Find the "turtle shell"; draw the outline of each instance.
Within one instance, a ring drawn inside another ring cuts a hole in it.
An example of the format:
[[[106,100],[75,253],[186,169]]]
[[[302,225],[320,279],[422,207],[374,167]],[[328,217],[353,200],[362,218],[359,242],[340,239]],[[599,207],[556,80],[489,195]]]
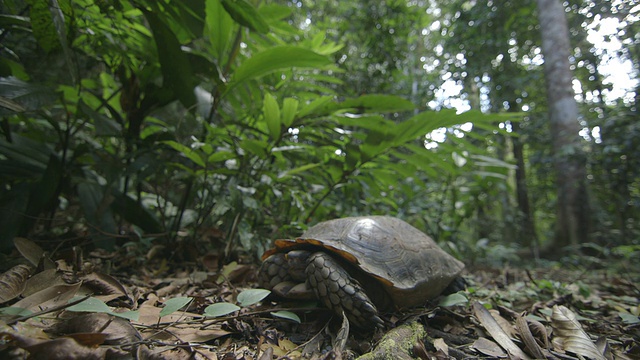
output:
[[[387,216],[365,216],[363,217],[351,217],[326,221],[313,226],[296,239],[288,240],[276,240],[274,249],[268,251],[263,255],[263,259],[276,252],[284,252],[298,248],[313,248],[324,249],[353,264],[362,270],[373,281],[379,280],[397,307],[409,307],[424,304],[427,300],[438,296],[463,270],[464,264],[445,252],[427,235],[402,220]]]

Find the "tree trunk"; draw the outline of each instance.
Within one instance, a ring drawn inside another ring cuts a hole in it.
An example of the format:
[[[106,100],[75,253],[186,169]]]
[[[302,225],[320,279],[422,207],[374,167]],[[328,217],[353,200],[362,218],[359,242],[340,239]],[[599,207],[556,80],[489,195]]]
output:
[[[534,216],[529,199],[529,192],[527,182],[524,154],[524,143],[516,136],[512,138],[513,148],[513,155],[516,161],[515,179],[516,181],[516,196],[519,213],[521,217],[521,226],[519,230],[520,233],[518,237],[523,245],[527,245],[536,260],[539,256],[539,245],[536,233],[535,222]],[[517,132],[518,125],[514,123],[514,132]]]
[[[556,233],[554,247],[579,244],[585,241],[588,233],[587,203],[585,159],[583,155],[579,137],[580,125],[578,119],[578,107],[572,85],[572,75],[569,62],[570,52],[569,32],[564,8],[560,0],[537,0],[544,58],[544,70],[546,83],[551,133],[558,194]]]

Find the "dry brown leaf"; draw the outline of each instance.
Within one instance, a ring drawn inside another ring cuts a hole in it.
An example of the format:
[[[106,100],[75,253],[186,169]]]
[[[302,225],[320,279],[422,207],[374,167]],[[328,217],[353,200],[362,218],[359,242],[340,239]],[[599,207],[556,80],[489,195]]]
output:
[[[288,351],[291,351],[296,349],[297,347],[298,349],[298,345],[294,343],[290,340],[285,338],[278,340],[279,346],[284,349]]]
[[[555,336],[552,342],[557,349],[598,360],[604,360],[605,358],[598,350],[596,346],[587,333],[583,330],[574,313],[564,306],[554,305],[551,320],[551,326],[553,327]]]
[[[19,301],[12,306],[27,309],[33,311],[39,311],[65,304],[75,296],[81,285],[81,283],[69,285],[58,285],[50,287],[35,293]]]
[[[61,285],[68,285],[63,279],[62,274],[55,269],[47,269],[49,270],[44,270],[34,275],[27,281],[26,286],[23,292],[23,296],[27,297],[39,291],[43,290],[52,286]]]
[[[32,338],[15,333],[9,332],[2,332],[1,336],[11,341],[11,345],[27,350],[32,359],[69,360],[80,360],[84,359],[89,360],[100,360],[105,358],[108,349],[96,347],[86,347],[79,344],[74,340],[70,338],[61,338],[50,340],[45,340]]]
[[[229,335],[230,331],[225,331],[218,327],[212,327],[205,329],[201,328],[200,324],[179,324],[177,325],[167,326],[162,328],[160,332],[155,329],[150,329],[147,331],[143,331],[143,336],[147,339],[166,339],[170,341],[174,341],[179,340],[180,342],[191,343],[203,343]]]
[[[163,339],[168,339],[175,341],[176,337],[180,340],[186,342],[206,342],[230,334],[230,332],[223,330],[216,325],[203,329],[201,323],[186,323],[191,319],[201,317],[201,315],[192,313],[182,312],[173,313],[162,317],[163,324],[170,323],[174,323],[171,325],[164,325],[159,328],[152,328],[159,323],[160,317],[159,315],[162,309],[151,305],[158,299],[148,301],[139,307],[139,315],[138,320],[133,323],[152,327],[142,333],[144,338]]]
[[[91,293],[101,295],[110,295],[127,296],[127,292],[123,285],[116,279],[109,275],[101,273],[94,273],[85,274],[81,279],[83,280],[83,287],[89,288]]]
[[[71,338],[81,345],[86,346],[98,346],[104,344],[105,340],[107,336],[106,334],[98,333],[75,333],[67,335],[67,337]]]
[[[19,334],[22,336],[44,340],[48,340],[51,338],[49,334],[46,333],[44,328],[41,323],[34,321],[22,321],[14,324],[10,326],[6,325],[2,322],[0,322],[3,326],[1,327],[1,331],[6,332]]]
[[[595,344],[599,352],[608,360],[613,359],[612,353],[607,338],[603,336],[600,336],[595,343]]]
[[[341,353],[345,350],[350,331],[350,324],[348,319],[343,311],[341,311],[342,321],[340,329],[339,329],[333,342],[333,347],[336,351]]]
[[[25,289],[27,280],[31,274],[32,268],[27,265],[16,265],[0,275],[0,303],[3,303],[13,299],[20,295]]]
[[[542,350],[536,341],[529,328],[526,318],[523,316],[519,316],[516,320],[516,327],[525,346],[528,351],[533,357],[537,359],[541,359],[546,358]]]
[[[322,336],[322,332],[318,332],[313,338],[307,341],[303,348],[302,353],[305,358],[311,358],[313,354],[319,353],[321,351],[324,340]]]
[[[152,349],[148,348],[146,345],[141,345],[138,349],[136,359],[143,360],[184,360],[191,359],[191,353],[185,349],[173,346],[157,346]]]
[[[502,329],[486,308],[478,302],[473,302],[473,309],[476,317],[487,331],[500,346],[507,351],[508,354],[512,357],[523,359],[529,359],[528,355],[519,348]]]
[[[193,354],[186,349],[181,348],[173,346],[166,346],[156,347],[152,350],[145,346],[140,346],[138,349],[137,359],[146,360],[186,360],[191,359]]]
[[[274,352],[273,347],[266,347],[264,351],[262,351],[258,359],[259,360],[272,360],[273,358]],[[260,346],[260,349],[262,349],[262,346]]]
[[[489,356],[497,358],[506,358],[507,356],[506,352],[496,343],[490,340],[483,337],[479,337],[471,346],[471,348],[474,349],[480,353]]]
[[[547,329],[542,323],[536,320],[527,319],[528,327],[532,334],[542,345],[543,349],[549,349],[550,347],[549,341],[549,337]]]
[[[433,341],[433,344],[437,351],[441,352],[445,355],[449,355],[449,348],[445,341],[441,338],[438,338]]]
[[[13,241],[16,248],[32,265],[37,267],[45,251],[38,245],[34,242],[28,239],[20,237],[16,237]]]
[[[229,276],[232,272],[236,270],[236,269],[239,265],[237,262],[233,261],[223,266],[223,267],[216,281],[217,284],[220,284],[226,280],[228,280]]]
[[[91,313],[78,315],[73,312],[72,318],[64,319],[52,326],[51,331],[63,335],[68,335],[80,333],[86,334],[97,333],[105,335],[104,343],[115,345],[134,343],[139,341],[143,338],[134,327],[127,320],[104,313]]]
[[[296,344],[287,339],[278,339],[278,345],[272,344],[268,344],[266,343],[262,345],[261,350],[265,352],[270,351],[279,358],[286,356],[289,358],[300,358],[303,354],[298,350],[293,350],[297,348]]]
[[[502,316],[498,310],[492,309],[488,311],[491,315],[496,321],[502,330],[511,338],[515,338],[516,332],[514,327],[512,323],[508,320],[503,317]]]
[[[138,320],[133,323],[137,324],[149,326],[154,326],[160,322],[160,313],[162,310],[162,308],[157,307],[144,303],[139,308],[139,315]],[[202,317],[202,315],[186,312],[177,312],[163,316],[161,320],[163,323],[176,322],[184,322],[191,319],[196,318]]]

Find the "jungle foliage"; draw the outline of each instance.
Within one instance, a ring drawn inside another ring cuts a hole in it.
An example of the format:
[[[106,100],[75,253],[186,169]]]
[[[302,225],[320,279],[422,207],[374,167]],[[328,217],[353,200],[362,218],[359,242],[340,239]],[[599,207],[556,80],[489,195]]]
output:
[[[537,38],[531,2],[509,2],[503,7],[433,4],[426,2],[336,2],[217,0],[157,1],[145,0],[7,0],[1,7],[0,108],[2,135],[0,142],[0,245],[6,249],[15,236],[74,238],[85,235],[102,248],[126,244],[143,251],[156,241],[174,248],[210,239],[228,255],[239,249],[258,255],[273,237],[295,235],[309,224],[336,217],[363,214],[388,214],[405,218],[457,252],[487,256],[489,242],[501,246],[499,258],[508,258],[522,238],[522,216],[516,206],[514,175],[518,158],[509,154],[515,140],[527,144],[524,153],[538,236],[544,238],[553,224],[553,176],[546,167],[550,160],[546,130],[540,68],[523,60],[536,55]],[[603,142],[584,141],[590,163],[598,233],[621,244],[638,231],[639,188],[635,153],[637,109],[629,103],[585,102],[585,129],[601,128]],[[442,100],[438,89],[446,74],[464,87],[460,97],[470,101],[474,110],[458,113]],[[590,78],[599,60],[582,41],[585,63],[575,71],[581,79]],[[445,141],[431,138],[435,130],[445,133]],[[578,6],[571,14],[585,16]],[[513,37],[520,45],[513,54]],[[615,228],[628,235],[617,238]]]
[[[6,2],[2,21],[5,51],[2,61],[3,138],[0,143],[3,185],[1,196],[4,247],[14,236],[45,231],[68,237],[85,231],[102,246],[113,247],[116,237],[138,236],[143,244],[154,238],[168,243],[212,235],[227,239],[227,252],[237,246],[258,253],[273,236],[282,236],[317,220],[360,213],[386,213],[445,221],[446,206],[439,206],[425,213],[429,205],[416,197],[430,191],[431,183],[446,183],[462,175],[504,180],[509,165],[488,156],[486,151],[459,136],[433,150],[425,148],[425,135],[436,129],[469,122],[487,127],[501,118],[474,112],[457,113],[453,110],[414,112],[415,104],[395,95],[371,94],[344,96],[333,88],[343,81],[334,75],[343,71],[330,57],[343,46],[320,33],[310,36],[288,23],[294,8],[283,5],[219,0],[174,2],[138,1],[61,1],[50,7],[41,2]],[[443,200],[454,192],[441,194]]]

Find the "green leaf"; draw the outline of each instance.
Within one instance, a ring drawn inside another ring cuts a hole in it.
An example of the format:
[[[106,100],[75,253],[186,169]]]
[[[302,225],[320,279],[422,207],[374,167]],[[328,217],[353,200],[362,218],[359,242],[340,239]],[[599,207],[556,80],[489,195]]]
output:
[[[472,171],[471,174],[478,176],[482,178],[490,177],[505,180],[509,179],[507,175],[495,172],[485,171]]]
[[[428,175],[433,176],[437,176],[442,173],[437,167],[443,168],[449,174],[457,174],[457,168],[447,161],[443,161],[437,154],[430,151],[421,146],[413,145],[411,144],[402,148],[411,151],[411,153],[396,151],[392,152],[394,156],[401,159],[414,166],[418,169],[423,171]]]
[[[244,150],[254,154],[261,158],[265,158],[267,155],[268,144],[264,141],[251,139],[245,139],[241,141],[240,146]]]
[[[362,162],[366,162],[379,155],[391,148],[393,144],[388,139],[393,139],[393,135],[388,132],[383,130],[389,130],[392,128],[386,127],[381,127],[379,131],[372,131],[368,133],[364,143],[361,147],[362,158]],[[349,156],[349,150],[346,155]]]
[[[161,70],[163,77],[163,88],[172,91],[173,95],[187,108],[191,108],[196,102],[194,91],[195,83],[193,82],[195,78],[187,54],[181,50],[181,44],[169,26],[162,21],[158,14],[146,10],[142,10],[145,16],[153,33],[153,37],[156,44]]]
[[[275,98],[271,94],[267,92],[264,97],[263,104],[263,113],[270,135],[273,140],[280,138],[281,126],[281,121],[280,110],[277,102]]]
[[[214,56],[221,61],[226,58],[225,55],[231,39],[233,26],[234,24],[232,18],[224,9],[220,0],[207,0],[205,7],[207,32]]]
[[[281,120],[283,125],[287,128],[291,126],[293,122],[298,108],[299,102],[297,99],[291,98],[285,98],[283,102],[282,115]]]
[[[440,300],[438,306],[447,307],[449,307],[457,305],[466,304],[468,303],[468,300],[462,293],[458,292],[442,297]]]
[[[479,155],[471,155],[471,157],[475,162],[475,166],[483,166],[503,168],[507,169],[516,170],[517,166],[496,158],[477,154]]]
[[[96,136],[117,136],[122,134],[122,126],[114,120],[109,118],[106,116],[97,112],[92,109],[81,99],[78,104],[79,110],[87,116],[92,119],[95,127],[95,132]]]
[[[30,11],[29,15],[31,20],[31,27],[34,36],[41,48],[45,50],[45,52],[50,52],[61,48],[61,44],[58,39],[55,25],[53,21],[52,14],[49,8],[49,1],[44,1],[31,0],[27,1],[30,5],[29,11]]]
[[[20,28],[27,28],[31,26],[30,19],[29,17],[25,16],[10,15],[2,14],[0,17],[0,28],[7,29],[13,26]],[[33,2],[29,1],[27,2],[31,4]]]
[[[371,112],[384,113],[406,111],[415,109],[413,103],[399,96],[387,95],[364,95],[357,98],[345,100],[337,105],[342,109],[353,108],[357,109],[363,112]]]
[[[211,317],[220,317],[232,313],[241,309],[240,307],[234,304],[224,302],[220,302],[207,306],[204,311],[204,316]]]
[[[177,142],[172,140],[171,140],[161,142],[168,145],[198,165],[202,167],[206,167],[205,163],[199,153],[189,147]]]
[[[438,112],[423,112],[412,117],[399,124],[395,130],[397,135],[393,140],[395,145],[400,145],[416,139],[434,130],[443,127],[447,127],[469,121],[460,116],[457,116],[455,110],[442,110]]]
[[[387,113],[413,110],[415,106],[411,102],[399,96],[387,95],[364,95],[357,98],[352,98],[339,102],[329,102],[324,100],[322,104],[315,104],[312,111],[316,115],[326,115],[346,110],[360,114],[367,113]],[[312,112],[307,109],[304,115]]]
[[[0,107],[8,109],[13,112],[23,112],[27,110],[23,107],[23,106],[16,102],[12,100],[0,96]]]
[[[271,312],[271,315],[276,317],[294,321],[295,322],[300,323],[301,321],[299,317],[295,313],[288,311],[278,311],[276,312]]]
[[[269,31],[269,26],[252,4],[245,0],[223,0],[222,3],[225,9],[234,20],[240,24],[260,33],[265,34]]]
[[[38,110],[43,107],[52,104],[56,98],[56,93],[49,88],[44,86],[32,84],[13,77],[0,78],[0,97],[6,99],[7,104],[0,104],[0,116],[12,114],[17,112]]]
[[[316,114],[316,111],[323,109],[329,105],[333,99],[333,96],[322,96],[317,98],[307,105],[301,109],[297,116],[304,117]]]
[[[628,324],[639,324],[640,322],[640,318],[636,315],[626,312],[618,312],[619,317],[622,319],[623,323]]]
[[[113,312],[110,307],[106,305],[103,301],[93,297],[90,297],[80,303],[74,305],[67,308],[68,311],[81,312],[104,313],[119,317],[130,320],[137,320],[139,317],[139,311],[126,311],[121,313]],[[69,299],[69,303],[79,300],[82,297],[76,296],[70,300]]]
[[[278,180],[281,180],[286,179],[292,176],[297,174],[317,167],[322,165],[324,164],[312,163],[310,164],[306,164],[279,174],[278,176]]]
[[[291,15],[292,11],[291,7],[286,6],[282,5],[272,4],[265,4],[258,9],[258,11],[269,25],[276,23]]]
[[[93,297],[90,297],[85,300],[79,303],[69,307],[65,310],[79,312],[109,313],[111,312],[110,307],[106,305],[103,301]],[[80,299],[80,297],[75,297],[68,301],[72,302]]]
[[[111,314],[118,317],[132,321],[137,321],[139,318],[139,310],[134,310],[136,311],[113,312],[109,313]]]
[[[22,316],[28,316],[32,314],[33,312],[27,309],[18,307],[2,307],[4,308],[0,308],[0,315]]]
[[[371,130],[379,132],[382,131],[387,132],[392,131],[396,124],[396,123],[390,120],[385,119],[380,115],[357,115],[355,116],[334,116],[338,123],[344,126],[355,127]]]
[[[111,205],[111,209],[130,223],[135,225],[147,233],[160,233],[165,230],[155,213],[151,211],[141,202],[137,201],[130,196],[113,190],[113,201]]]
[[[235,72],[231,83],[227,91],[236,86],[248,80],[257,78],[268,74],[278,70],[288,69],[292,67],[307,68],[320,68],[333,63],[327,56],[320,55],[310,50],[293,46],[276,46],[256,54],[251,57],[238,66]]]
[[[171,314],[188,305],[193,299],[192,297],[177,297],[166,300],[164,308],[161,311],[159,315],[161,317]]]
[[[217,151],[209,156],[207,160],[207,162],[212,163],[221,161],[225,161],[231,159],[235,157],[235,154],[231,152],[227,151]]]
[[[270,290],[262,289],[249,289],[240,293],[237,298],[239,304],[243,307],[249,306],[259,302],[268,296],[271,292]]]

